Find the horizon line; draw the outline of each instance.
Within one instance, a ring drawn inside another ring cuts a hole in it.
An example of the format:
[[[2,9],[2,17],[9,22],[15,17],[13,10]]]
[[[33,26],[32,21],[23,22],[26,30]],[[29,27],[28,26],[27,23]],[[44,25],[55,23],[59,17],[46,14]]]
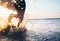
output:
[[[49,19],[60,19],[60,18],[34,18],[32,19],[26,19],[29,20],[39,20],[42,19],[40,20]]]

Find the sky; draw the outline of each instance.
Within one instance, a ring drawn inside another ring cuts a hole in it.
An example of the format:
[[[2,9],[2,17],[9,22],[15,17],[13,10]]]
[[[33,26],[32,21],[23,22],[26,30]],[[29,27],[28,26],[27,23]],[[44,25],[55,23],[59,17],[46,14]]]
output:
[[[60,18],[60,0],[25,0],[26,2],[26,9],[25,14],[27,14],[29,19],[33,19],[46,18]]]

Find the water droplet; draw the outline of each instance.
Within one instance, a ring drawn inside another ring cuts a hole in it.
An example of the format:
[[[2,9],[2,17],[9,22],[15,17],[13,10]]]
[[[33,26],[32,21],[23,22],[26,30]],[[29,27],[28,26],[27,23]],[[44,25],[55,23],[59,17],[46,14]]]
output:
[[[24,8],[21,8],[22,11]]]
[[[20,7],[20,5],[17,6]]]

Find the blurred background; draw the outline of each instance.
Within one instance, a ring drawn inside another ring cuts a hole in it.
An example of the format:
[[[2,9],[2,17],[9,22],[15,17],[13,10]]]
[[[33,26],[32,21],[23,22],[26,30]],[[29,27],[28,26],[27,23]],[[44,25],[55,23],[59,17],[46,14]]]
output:
[[[25,0],[26,2],[26,9],[25,14],[29,15],[27,16],[28,20],[26,24],[26,27],[28,31],[27,32],[28,35],[27,40],[34,41],[60,41],[60,0]]]
[[[43,18],[60,18],[60,0],[25,0],[26,2],[26,14],[28,14],[28,18],[31,19],[35,19],[40,18],[38,19]]]

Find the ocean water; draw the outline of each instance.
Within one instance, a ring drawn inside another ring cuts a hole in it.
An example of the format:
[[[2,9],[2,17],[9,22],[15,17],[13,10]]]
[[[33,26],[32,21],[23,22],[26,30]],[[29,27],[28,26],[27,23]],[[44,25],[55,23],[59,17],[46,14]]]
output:
[[[13,32],[10,36],[8,32],[8,34],[3,36],[4,37],[0,36],[0,41],[60,41],[60,18],[50,18],[48,19],[29,19],[26,24],[26,26],[25,26],[27,30],[21,31],[20,30],[18,31]]]
[[[27,25],[26,23],[26,27],[28,31],[27,30],[27,35],[26,40],[29,41],[60,41],[60,18],[50,18],[48,19],[32,19],[28,20]]]

